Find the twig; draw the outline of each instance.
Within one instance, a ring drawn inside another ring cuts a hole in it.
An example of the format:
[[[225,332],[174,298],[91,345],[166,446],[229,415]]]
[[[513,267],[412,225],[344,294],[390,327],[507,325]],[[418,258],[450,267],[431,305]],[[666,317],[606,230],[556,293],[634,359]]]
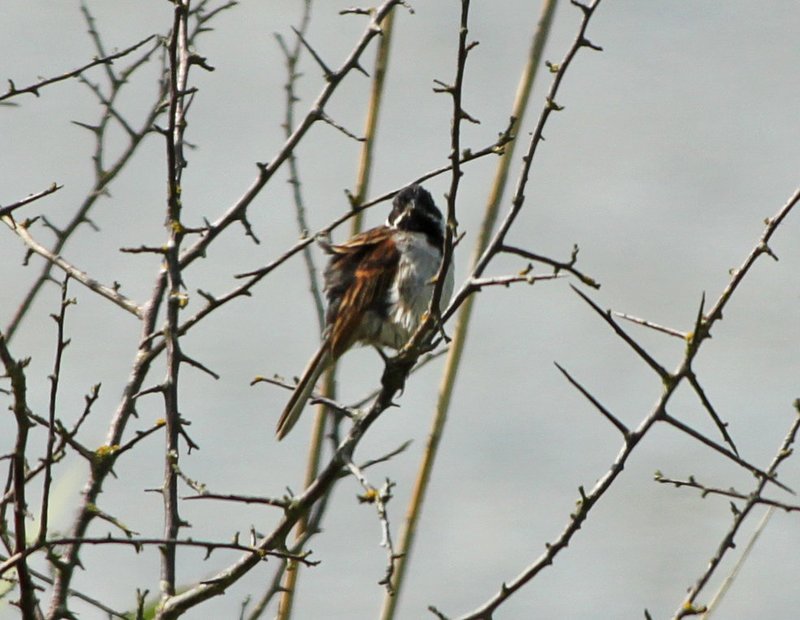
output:
[[[656,323],[621,312],[613,311],[612,313],[616,316],[632,322],[679,338],[683,340],[687,340],[688,334],[679,330],[663,326]]]
[[[521,256],[530,260],[547,264],[553,267],[557,275],[562,270],[568,272],[575,276],[584,284],[596,289],[600,289],[600,284],[574,267],[577,260],[578,250],[578,246],[574,245],[571,259],[567,262],[554,260],[542,255],[514,246],[510,246],[503,243],[500,247],[498,251]]]
[[[726,489],[707,486],[698,482],[694,476],[689,476],[687,480],[674,479],[663,476],[660,472],[656,472],[654,478],[656,482],[673,485],[677,488],[686,487],[697,489],[701,492],[701,496],[704,498],[709,495],[717,495],[733,499],[744,500],[750,501],[753,497],[752,493],[747,494],[739,492],[732,488]],[[757,497],[756,502],[763,505],[780,509],[786,512],[800,512],[800,505],[789,504],[762,497]]]
[[[17,88],[12,80],[8,80],[9,84],[9,88],[7,92],[0,96],[0,101],[22,94],[27,93],[33,94],[38,97],[40,89],[51,84],[61,81],[80,76],[85,71],[99,65],[111,65],[114,60],[121,58],[129,54],[156,38],[155,33],[133,45],[119,52],[98,58],[79,68],[55,77],[41,80],[35,84],[21,88]]]
[[[348,407],[320,393],[312,393],[308,401],[313,404],[322,404],[331,409],[347,417],[354,417],[354,408]],[[290,390],[294,390],[297,385],[289,383],[277,378],[271,378],[258,376],[251,381],[250,385],[262,382],[278,386]]]
[[[62,285],[62,290],[59,313],[52,316],[56,322],[57,326],[56,352],[53,371],[50,376],[51,386],[48,412],[49,416],[48,423],[48,433],[44,463],[45,467],[40,518],[40,525],[37,540],[42,542],[47,536],[50,490],[52,479],[52,470],[55,441],[55,419],[58,387],[61,374],[61,367],[64,351],[70,342],[64,336],[66,309],[72,302],[66,298],[68,286],[69,276],[67,275]]]
[[[734,453],[738,456],[738,451],[732,438],[727,430],[727,424],[723,422],[706,395],[697,378],[694,372],[688,372],[686,376],[690,384],[698,396],[704,407],[711,417],[726,442],[730,446]]]
[[[115,458],[118,458],[122,454],[131,449],[141,441],[161,428],[165,426],[165,421],[162,419],[156,421],[156,423],[148,429],[143,431],[136,431],[135,437],[134,437],[126,443],[116,447],[115,452]]]
[[[362,503],[374,503],[381,524],[382,538],[380,545],[386,548],[387,554],[387,562],[384,577],[379,581],[379,585],[384,585],[388,594],[394,596],[395,592],[392,582],[396,563],[399,558],[395,553],[391,533],[386,504],[392,497],[391,490],[394,485],[388,478],[380,491],[371,485],[363,472],[352,460],[348,460],[346,466],[354,477],[359,481],[365,491],[365,495],[358,498]]]
[[[69,545],[77,543],[89,545],[120,545],[133,547],[137,553],[145,546],[155,546],[162,547],[167,545],[202,548],[206,550],[206,560],[214,550],[225,549],[244,552],[255,556],[260,560],[265,560],[269,557],[276,557],[300,562],[308,566],[316,566],[320,562],[307,559],[309,554],[298,554],[281,551],[265,550],[254,547],[233,542],[220,542],[185,539],[140,538],[136,537],[117,538],[110,536],[105,537],[82,537],[78,540],[72,537],[56,537],[29,547],[22,553],[15,554],[0,565],[0,575],[23,562],[26,557],[41,550],[61,545]]]
[[[289,504],[288,500],[263,497],[234,494],[220,494],[204,492],[197,495],[184,497],[181,499],[188,500],[209,499],[244,503],[247,504],[262,504],[286,509]]]
[[[498,276],[483,278],[475,278],[471,280],[471,284],[476,291],[488,286],[502,286],[507,287],[515,283],[526,283],[532,285],[538,281],[551,280],[563,277],[556,274],[534,275],[533,272],[513,275]]]
[[[378,458],[368,460],[359,466],[362,471],[375,465],[389,460],[405,451],[411,444],[411,440],[407,440],[390,452]]]
[[[0,218],[10,214],[17,209],[33,202],[41,198],[51,194],[61,189],[64,185],[58,185],[54,182],[50,187],[37,193],[30,195],[23,199],[4,207],[0,207]]]
[[[115,288],[104,285],[44,246],[33,238],[24,222],[15,222],[9,215],[0,218],[24,243],[29,249],[46,259],[50,263],[58,267],[75,280],[124,309],[138,318],[142,319],[142,310],[138,304],[121,293]]]

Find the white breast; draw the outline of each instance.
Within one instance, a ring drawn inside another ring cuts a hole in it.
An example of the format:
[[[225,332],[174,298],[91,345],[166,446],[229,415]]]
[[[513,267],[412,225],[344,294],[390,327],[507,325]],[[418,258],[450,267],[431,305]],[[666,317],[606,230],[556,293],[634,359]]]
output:
[[[395,348],[400,348],[407,342],[418,326],[429,305],[434,286],[433,280],[437,274],[441,263],[441,254],[437,248],[432,247],[424,234],[415,232],[398,232],[395,239],[400,255],[397,281],[390,294],[395,310],[384,324],[380,339],[382,344]],[[439,308],[445,308],[453,292],[453,272],[451,263],[443,288]]]

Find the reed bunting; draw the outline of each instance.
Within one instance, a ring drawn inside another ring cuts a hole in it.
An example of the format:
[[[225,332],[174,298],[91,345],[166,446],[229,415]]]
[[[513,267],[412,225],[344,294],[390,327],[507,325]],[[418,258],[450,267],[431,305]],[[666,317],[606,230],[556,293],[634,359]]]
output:
[[[444,221],[429,192],[418,185],[410,185],[396,195],[386,224],[366,231],[339,245],[323,245],[331,257],[324,273],[325,293],[327,300],[326,326],[320,348],[309,362],[278,422],[276,432],[278,440],[284,438],[298,420],[317,380],[327,367],[355,344],[383,346],[399,349],[406,344],[419,325],[428,308],[443,255],[444,237]],[[441,305],[445,305],[453,291],[453,273],[451,264],[442,288]]]

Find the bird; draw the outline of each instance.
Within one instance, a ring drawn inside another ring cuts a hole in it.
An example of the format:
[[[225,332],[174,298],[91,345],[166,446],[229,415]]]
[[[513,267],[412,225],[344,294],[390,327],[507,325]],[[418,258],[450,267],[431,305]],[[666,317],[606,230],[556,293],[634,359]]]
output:
[[[398,350],[406,344],[421,322],[429,306],[444,253],[445,225],[441,211],[437,208],[430,193],[417,183],[399,190],[395,196],[386,223],[356,235],[340,245],[320,244],[330,257],[324,273],[324,291],[327,303],[326,316],[321,345],[308,363],[277,423],[276,433],[278,441],[283,439],[296,423],[320,375],[334,362],[356,344],[388,347]],[[440,307],[448,301],[453,291],[453,272],[451,263],[442,286]]]

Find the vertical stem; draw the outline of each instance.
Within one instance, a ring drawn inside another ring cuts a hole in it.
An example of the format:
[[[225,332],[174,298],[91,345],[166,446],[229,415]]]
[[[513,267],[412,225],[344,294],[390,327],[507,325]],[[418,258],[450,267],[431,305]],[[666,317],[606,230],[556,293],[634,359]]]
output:
[[[63,352],[68,343],[64,338],[64,328],[66,308],[69,303],[66,296],[69,276],[67,276],[62,285],[62,291],[59,315],[52,315],[57,324],[57,346],[53,372],[50,377],[51,385],[49,404],[48,435],[46,448],[44,478],[42,496],[42,504],[40,516],[40,525],[37,543],[43,543],[46,538],[48,526],[49,502],[50,490],[52,479],[52,463],[55,438],[55,416],[57,395]]]
[[[178,378],[182,356],[179,340],[179,311],[184,300],[179,255],[184,229],[181,223],[181,179],[185,161],[183,157],[183,138],[185,126],[184,105],[189,64],[188,33],[189,0],[176,0],[174,10],[174,23],[169,45],[170,93],[168,127],[166,135],[168,178],[167,224],[169,237],[165,252],[169,293],[167,301],[165,339],[166,343],[167,375],[162,386],[165,404],[165,432],[166,436],[164,481],[162,490],[164,505],[164,538],[166,542],[162,548],[161,591],[165,599],[175,594],[176,572],[176,548],[173,542],[177,537],[181,524],[178,509],[178,480],[177,471],[181,425],[179,406]]]
[[[475,295],[465,300],[456,322],[442,377],[434,418],[427,445],[418,472],[400,539],[397,552],[400,557],[396,565],[395,596],[384,595],[381,619],[386,620],[393,618],[407,563],[410,558],[418,522],[447,415],[458,369],[465,344]],[[512,111],[513,122],[511,130],[515,133],[523,118],[538,66],[541,62],[542,51],[550,30],[557,0],[545,0],[532,41],[527,63],[520,79]],[[505,148],[498,164],[483,221],[473,252],[471,263],[474,268],[488,244],[497,216],[508,176],[509,165],[517,142],[513,139]]]
[[[373,75],[371,94],[365,124],[364,139],[361,150],[355,189],[351,200],[354,207],[361,206],[365,199],[368,191],[371,172],[378,119],[383,97],[395,13],[391,11],[380,23],[381,37],[377,52]],[[363,226],[363,213],[359,212],[351,220],[351,236],[360,232]]]

